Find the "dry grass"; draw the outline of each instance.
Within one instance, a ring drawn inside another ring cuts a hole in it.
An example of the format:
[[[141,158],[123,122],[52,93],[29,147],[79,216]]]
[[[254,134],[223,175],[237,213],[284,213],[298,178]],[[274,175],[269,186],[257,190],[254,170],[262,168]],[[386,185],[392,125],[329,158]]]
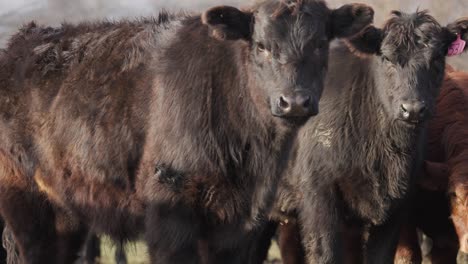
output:
[[[137,242],[126,245],[126,250],[128,262],[130,264],[145,264],[149,262],[146,245],[142,242]],[[99,264],[114,264],[115,247],[109,239],[103,238],[101,245],[101,253],[102,255],[99,261]],[[270,250],[268,258],[267,263],[276,264],[280,263],[280,253],[277,244],[273,242]]]
[[[128,260],[128,264],[145,264],[149,263],[149,261],[145,244],[141,242],[136,242],[138,243],[133,243],[126,246],[126,251]],[[100,260],[99,259],[99,264],[113,264],[115,263],[114,259],[115,249],[109,239],[103,239],[102,247],[101,248],[102,256]],[[264,264],[281,264],[279,248],[274,240],[270,249],[268,259]],[[468,264],[468,255],[464,255],[460,254],[458,260],[458,264]],[[423,264],[430,264],[429,260],[425,259]]]

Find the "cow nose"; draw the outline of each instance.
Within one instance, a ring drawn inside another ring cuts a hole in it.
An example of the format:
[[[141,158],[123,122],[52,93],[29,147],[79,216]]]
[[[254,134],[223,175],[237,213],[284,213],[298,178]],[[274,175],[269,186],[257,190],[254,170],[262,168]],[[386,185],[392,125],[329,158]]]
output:
[[[426,106],[424,102],[422,101],[413,100],[411,101],[405,101],[401,104],[400,109],[400,116],[402,120],[409,122],[417,122],[425,118],[426,112]]]
[[[281,115],[285,117],[292,116],[305,116],[316,115],[318,112],[317,108],[316,103],[314,103],[311,97],[307,95],[298,94],[290,96],[281,95],[278,100],[278,108],[280,109]]]

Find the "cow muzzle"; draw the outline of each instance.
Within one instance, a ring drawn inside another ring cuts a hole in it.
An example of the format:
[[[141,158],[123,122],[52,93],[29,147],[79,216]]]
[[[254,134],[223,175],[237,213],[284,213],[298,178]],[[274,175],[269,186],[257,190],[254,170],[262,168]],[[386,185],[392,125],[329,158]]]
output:
[[[399,117],[401,120],[410,123],[418,123],[424,121],[426,117],[427,109],[425,102],[416,100],[406,100],[408,101],[403,101],[400,106]]]
[[[314,99],[309,95],[301,93],[296,93],[292,95],[281,95],[276,99],[272,105],[272,111],[273,115],[284,118],[291,117],[303,117],[314,116],[318,114],[318,100]]]

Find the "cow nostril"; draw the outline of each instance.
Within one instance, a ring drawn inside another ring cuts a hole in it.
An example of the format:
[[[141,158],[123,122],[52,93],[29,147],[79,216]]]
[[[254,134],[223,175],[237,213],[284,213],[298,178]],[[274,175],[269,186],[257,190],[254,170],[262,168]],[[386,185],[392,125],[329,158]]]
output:
[[[407,108],[403,103],[401,106],[401,111],[404,112],[408,112]]]
[[[403,115],[403,117],[407,119],[408,118],[410,117],[410,112],[408,110],[409,107],[407,105],[403,104],[399,107],[401,107],[401,111]]]
[[[278,106],[282,109],[287,109],[291,106],[290,105],[288,101],[284,96],[280,96],[278,103]]]
[[[426,111],[427,107],[426,109],[426,106],[422,106],[420,110],[420,115],[424,115]]]
[[[309,108],[309,107],[311,104],[311,100],[310,96],[307,96],[303,102],[302,105],[304,108]]]

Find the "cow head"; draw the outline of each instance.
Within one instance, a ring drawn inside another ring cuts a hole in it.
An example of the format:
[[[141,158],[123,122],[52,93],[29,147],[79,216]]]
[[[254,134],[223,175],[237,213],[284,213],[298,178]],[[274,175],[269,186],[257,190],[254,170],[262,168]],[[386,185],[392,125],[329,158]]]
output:
[[[435,101],[444,76],[445,59],[449,49],[456,40],[458,34],[464,39],[468,39],[468,18],[459,20],[445,27],[441,26],[435,19],[424,11],[410,14],[395,11],[382,29],[370,27],[354,37],[349,42],[351,47],[361,54],[374,54],[371,70],[375,72],[375,80],[379,96],[388,115],[395,119],[413,125],[427,120],[428,114],[435,110]]]
[[[313,0],[270,0],[261,2],[248,11],[242,11],[232,7],[223,6],[210,9],[202,15],[202,22],[208,26],[211,36],[221,41],[245,41],[248,45],[247,55],[249,71],[255,83],[255,96],[260,95],[269,106],[272,114],[279,117],[306,117],[318,114],[318,102],[322,92],[327,68],[329,42],[336,37],[349,37],[361,31],[373,21],[373,9],[363,4],[349,4],[335,10],[330,10],[323,1]]]

